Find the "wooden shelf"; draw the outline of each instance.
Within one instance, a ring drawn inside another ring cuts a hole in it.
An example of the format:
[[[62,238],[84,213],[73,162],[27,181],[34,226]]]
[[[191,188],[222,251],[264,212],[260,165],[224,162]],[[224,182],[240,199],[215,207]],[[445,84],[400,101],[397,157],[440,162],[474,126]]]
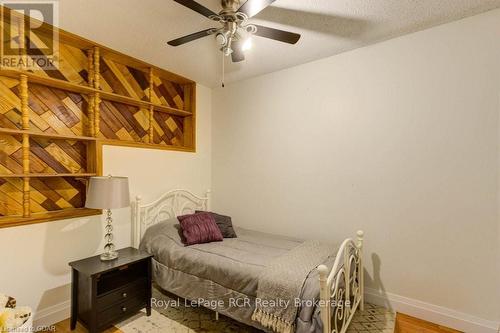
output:
[[[87,86],[81,85],[67,81],[62,80],[53,78],[40,76],[31,72],[23,71],[16,69],[8,69],[2,68],[0,71],[0,75],[16,79],[22,74],[26,75],[31,83],[40,84],[46,85],[51,87],[65,90],[78,93],[83,93],[87,94],[92,93],[97,89]]]
[[[139,107],[149,108],[150,103],[149,102],[136,99],[126,96],[100,90],[96,90],[96,92],[99,92],[102,99],[108,100],[116,102]]]
[[[87,141],[96,141],[97,139],[92,137],[84,136],[67,135],[55,134],[41,132],[37,132],[26,130],[12,129],[0,128],[0,133],[14,135],[18,135],[27,134],[34,137],[40,137],[56,139],[64,140]]]
[[[153,105],[154,110],[158,112],[162,112],[183,117],[189,117],[193,115],[192,113],[187,111],[178,109],[163,105],[156,104],[146,101],[139,100],[126,96],[121,95],[114,93],[100,91],[100,97],[103,99],[125,104],[130,105],[136,106],[142,108],[148,109]]]
[[[57,174],[49,173],[31,173],[29,174],[8,174],[0,175],[0,178],[39,178],[60,177],[76,177],[74,178],[83,177],[81,178],[88,177],[92,177],[98,175],[95,173],[61,173]]]
[[[155,111],[162,112],[166,113],[180,116],[184,117],[188,117],[193,115],[192,113],[187,111],[181,110],[166,106],[162,105],[152,104],[154,103],[149,103],[147,104],[152,105]]]
[[[50,221],[65,219],[76,218],[97,215],[101,215],[102,211],[100,210],[84,208],[74,208],[72,209],[68,209],[56,211],[40,213],[33,213],[30,217],[14,216],[8,216],[0,217],[0,228],[12,227],[14,226],[25,225]]]
[[[100,139],[99,142],[104,145],[119,146],[130,147],[145,148],[174,151],[195,152],[195,147],[178,146],[149,143],[140,142],[128,141],[109,139]]]
[[[8,69],[2,68],[0,71],[0,76],[4,76],[16,79],[22,74],[26,75],[31,83],[40,84],[77,93],[88,94],[99,93],[101,98],[107,100],[148,109],[152,105],[155,111],[162,112],[183,117],[189,117],[193,115],[191,112],[153,103],[132,98],[132,97],[125,96],[114,93],[107,92],[91,87],[53,78],[40,76],[31,72],[23,71],[15,69]]]

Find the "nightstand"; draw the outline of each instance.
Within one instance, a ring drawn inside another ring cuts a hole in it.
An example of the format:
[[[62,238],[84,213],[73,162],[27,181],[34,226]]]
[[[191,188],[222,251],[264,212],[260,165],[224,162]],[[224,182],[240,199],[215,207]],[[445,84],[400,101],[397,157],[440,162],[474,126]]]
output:
[[[98,332],[117,322],[124,320],[145,307],[148,317],[151,313],[152,278],[151,255],[130,247],[118,251],[119,255],[118,259],[111,261],[101,261],[99,255],[70,263],[72,270],[71,318],[70,323],[71,330],[75,330],[77,321],[81,323],[92,333]]]

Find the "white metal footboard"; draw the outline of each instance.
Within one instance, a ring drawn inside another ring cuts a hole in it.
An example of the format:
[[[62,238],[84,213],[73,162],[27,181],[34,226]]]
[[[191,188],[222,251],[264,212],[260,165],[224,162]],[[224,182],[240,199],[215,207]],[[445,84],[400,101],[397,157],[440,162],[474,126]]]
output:
[[[321,317],[323,325],[323,333],[345,333],[357,308],[363,310],[364,306],[362,246],[363,248],[363,231],[357,231],[357,242],[352,239],[346,239],[340,247],[331,271],[324,265],[318,266],[320,287],[320,297]]]

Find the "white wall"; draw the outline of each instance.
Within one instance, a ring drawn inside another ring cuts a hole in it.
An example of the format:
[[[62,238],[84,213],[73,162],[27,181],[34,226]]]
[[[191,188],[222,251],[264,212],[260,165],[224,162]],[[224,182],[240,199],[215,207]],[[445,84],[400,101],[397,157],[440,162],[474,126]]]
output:
[[[479,320],[493,327],[500,319],[498,200],[498,118],[500,94],[500,9],[484,14],[286,70],[244,81],[213,91],[213,208],[232,215],[235,223],[250,228],[290,235],[339,241],[361,229],[366,231],[366,284],[373,292],[425,303],[450,314]]]
[[[102,252],[104,221],[99,217],[90,217],[37,224],[28,226],[0,229],[0,292],[16,297],[19,305],[27,305],[37,310],[38,324],[50,324],[68,317],[70,272],[68,262]],[[175,188],[186,188],[202,195],[211,185],[211,90],[202,86],[197,87],[197,153],[105,146],[103,153],[104,173],[129,177],[131,196],[141,195],[146,202],[154,199],[163,192]],[[131,246],[131,231],[130,208],[114,211],[115,243],[118,248]]]

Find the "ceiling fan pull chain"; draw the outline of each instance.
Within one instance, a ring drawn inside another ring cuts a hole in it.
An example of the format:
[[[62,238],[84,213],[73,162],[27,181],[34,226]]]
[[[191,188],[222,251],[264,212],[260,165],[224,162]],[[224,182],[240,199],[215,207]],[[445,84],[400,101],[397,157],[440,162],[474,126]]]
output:
[[[225,86],[225,56],[223,52],[221,53],[222,55],[222,88],[226,87]]]

